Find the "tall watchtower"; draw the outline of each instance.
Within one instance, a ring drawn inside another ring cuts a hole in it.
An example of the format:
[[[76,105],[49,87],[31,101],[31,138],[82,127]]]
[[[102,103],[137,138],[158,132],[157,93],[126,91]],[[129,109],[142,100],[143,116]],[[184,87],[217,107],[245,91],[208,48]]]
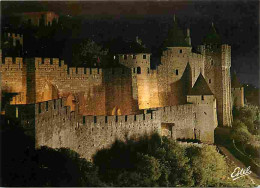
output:
[[[231,61],[231,46],[226,44],[222,44],[221,38],[218,34],[213,23],[209,32],[206,36],[203,41],[203,45],[198,46],[198,50],[206,57],[205,66],[205,76],[209,86],[211,90],[215,96],[217,101],[217,111],[218,121],[220,125],[227,126],[231,126],[232,116],[232,110],[231,103],[232,105],[231,92],[231,77],[230,73]]]
[[[172,25],[168,32],[168,36],[164,43],[164,47],[163,52],[161,58],[161,64],[158,68],[159,72],[160,88],[162,91],[160,95],[162,105],[175,105],[182,104],[186,102],[186,97],[188,89],[190,89],[195,82],[200,73],[204,74],[204,64],[203,60],[202,55],[192,53],[192,50],[190,34],[190,30],[188,28],[186,35],[179,25],[178,21],[174,16]]]

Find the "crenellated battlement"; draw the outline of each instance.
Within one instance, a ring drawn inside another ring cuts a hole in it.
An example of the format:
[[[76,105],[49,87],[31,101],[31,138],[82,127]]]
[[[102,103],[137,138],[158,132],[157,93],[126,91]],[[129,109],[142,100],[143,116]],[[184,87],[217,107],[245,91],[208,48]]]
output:
[[[57,99],[41,102],[35,104],[35,115],[38,115],[43,114],[47,112],[55,112],[53,111],[61,112],[63,108],[68,108],[69,112],[70,111],[70,107],[65,105],[66,103],[66,98],[60,98],[58,99]]]
[[[231,50],[231,46],[230,46],[227,44],[222,44],[221,47],[222,51],[229,50]]]
[[[194,104],[185,104],[183,105],[169,106],[160,108],[159,110],[164,113],[166,114],[174,112],[172,113],[182,113],[186,111],[187,112],[192,111],[194,107]]]
[[[141,122],[147,122],[155,120],[158,118],[158,112],[153,111],[153,112],[145,114],[129,115],[111,116],[83,116],[83,122],[82,120],[83,125],[102,125],[107,124],[105,125],[119,124]]]
[[[10,57],[5,57],[3,61],[0,62],[0,70],[1,68],[3,72],[4,71],[17,70],[17,69],[20,70],[24,67],[25,67],[25,62],[24,64],[23,58],[19,57],[14,57],[16,58]]]
[[[70,67],[68,70],[68,75],[76,75],[74,76],[79,75],[77,76],[84,75],[102,75],[102,71],[103,72],[101,68],[91,68],[75,67]]]
[[[7,108],[8,114],[8,118],[14,118],[19,115],[20,121],[24,122],[29,115],[30,118],[35,117],[35,125],[37,126],[38,123],[42,124],[43,123],[55,121],[60,118],[63,122],[68,121],[76,123],[83,126],[101,126],[99,127],[106,126],[122,126],[125,124],[139,124],[137,125],[145,124],[149,125],[151,122],[160,121],[160,113],[157,111],[152,111],[151,113],[131,115],[97,116],[85,116],[79,115],[77,110],[71,112],[70,106],[66,106],[66,98],[58,98],[60,99],[51,100],[34,104],[15,105],[11,105]]]
[[[11,57],[5,57],[3,62],[1,64],[0,62],[0,67],[4,68],[4,70],[9,70],[15,68],[22,69],[23,67],[27,67],[28,64],[31,69],[31,71],[35,70],[37,72],[46,72],[57,71],[61,73],[64,72],[63,76],[76,77],[86,77],[93,75],[97,75],[101,76],[104,72],[106,75],[113,76],[124,76],[122,75],[128,76],[132,74],[133,75],[140,75],[155,76],[158,74],[158,70],[153,70],[149,68],[145,67],[135,68],[107,68],[109,69],[95,68],[73,67],[69,67],[63,62],[65,61],[58,58],[45,58],[37,57],[24,59],[20,57],[13,58]]]
[[[66,66],[67,68],[67,65],[64,64],[64,60],[62,60],[58,58],[44,58],[37,57],[33,58],[30,58],[30,60],[34,61],[34,64],[36,68],[51,67],[51,66],[55,67],[59,66],[60,67],[64,67]]]

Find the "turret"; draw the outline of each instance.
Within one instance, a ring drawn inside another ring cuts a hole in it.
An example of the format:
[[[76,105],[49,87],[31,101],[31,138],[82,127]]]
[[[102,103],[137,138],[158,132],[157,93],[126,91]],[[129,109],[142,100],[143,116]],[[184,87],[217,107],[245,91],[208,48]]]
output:
[[[118,58],[118,62],[122,65],[129,68],[136,68],[136,72],[139,73],[140,73],[143,71],[147,72],[147,69],[149,72],[150,66],[150,58],[151,54],[149,50],[143,45],[141,39],[137,36],[135,41],[133,42],[127,42],[122,46],[121,50],[118,55],[117,53]]]
[[[207,83],[205,79],[202,74],[200,74],[195,83],[193,87],[189,92],[187,96],[187,101],[188,103],[201,104],[205,104],[214,103],[215,101],[215,100],[214,96]]]
[[[187,53],[191,52],[191,44],[190,31],[191,30],[187,29],[187,35],[185,35],[183,31],[180,27],[178,21],[174,14],[173,24],[172,28],[169,31],[168,36],[164,43],[164,47],[167,49],[172,50],[176,53],[176,52],[183,53]]]
[[[232,105],[238,108],[243,107],[244,107],[244,88],[240,83],[236,73],[235,72],[232,76],[231,85],[232,101]]]
[[[203,45],[198,48],[201,53],[205,56],[205,76],[209,84],[211,90],[216,98],[217,102],[217,112],[219,124],[225,126],[231,126],[232,116],[232,108],[231,106],[232,102],[231,91],[231,78],[230,74],[231,58],[231,48],[228,44],[223,44],[220,35],[218,34],[214,24],[212,22],[210,29],[208,33],[203,40]]]

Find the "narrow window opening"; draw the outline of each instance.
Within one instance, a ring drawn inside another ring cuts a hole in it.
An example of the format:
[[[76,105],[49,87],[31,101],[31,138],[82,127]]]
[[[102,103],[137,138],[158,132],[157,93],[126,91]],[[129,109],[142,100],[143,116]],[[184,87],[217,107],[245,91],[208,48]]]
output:
[[[137,74],[141,74],[141,68],[139,67],[137,67]]]
[[[143,59],[146,59],[146,55],[143,55]]]
[[[136,59],[136,55],[133,55],[133,59]]]
[[[109,122],[108,121],[107,116],[105,116],[105,123]]]
[[[182,53],[182,49],[181,50],[180,48],[179,53]]]
[[[204,95],[202,95],[201,98],[201,100],[204,100]]]
[[[178,75],[178,69],[176,69],[176,75]]]
[[[85,124],[86,123],[85,116],[83,116],[83,124]]]
[[[123,56],[124,60],[127,60],[127,55],[125,55]]]
[[[211,79],[209,79],[209,83],[211,83]]]
[[[38,108],[40,114],[41,112],[41,103],[39,103],[39,110]]]
[[[46,111],[48,111],[48,102],[46,102]]]
[[[94,123],[97,123],[97,118],[98,117],[94,116]]]

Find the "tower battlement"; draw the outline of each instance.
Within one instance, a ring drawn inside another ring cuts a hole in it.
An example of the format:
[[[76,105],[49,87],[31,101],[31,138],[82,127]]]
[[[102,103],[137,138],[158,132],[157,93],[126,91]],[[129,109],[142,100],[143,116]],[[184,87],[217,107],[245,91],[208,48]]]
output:
[[[3,59],[5,60],[0,62],[0,66],[3,68],[16,67],[22,68],[25,64],[22,57],[14,57],[16,58],[10,57],[6,57]]]

